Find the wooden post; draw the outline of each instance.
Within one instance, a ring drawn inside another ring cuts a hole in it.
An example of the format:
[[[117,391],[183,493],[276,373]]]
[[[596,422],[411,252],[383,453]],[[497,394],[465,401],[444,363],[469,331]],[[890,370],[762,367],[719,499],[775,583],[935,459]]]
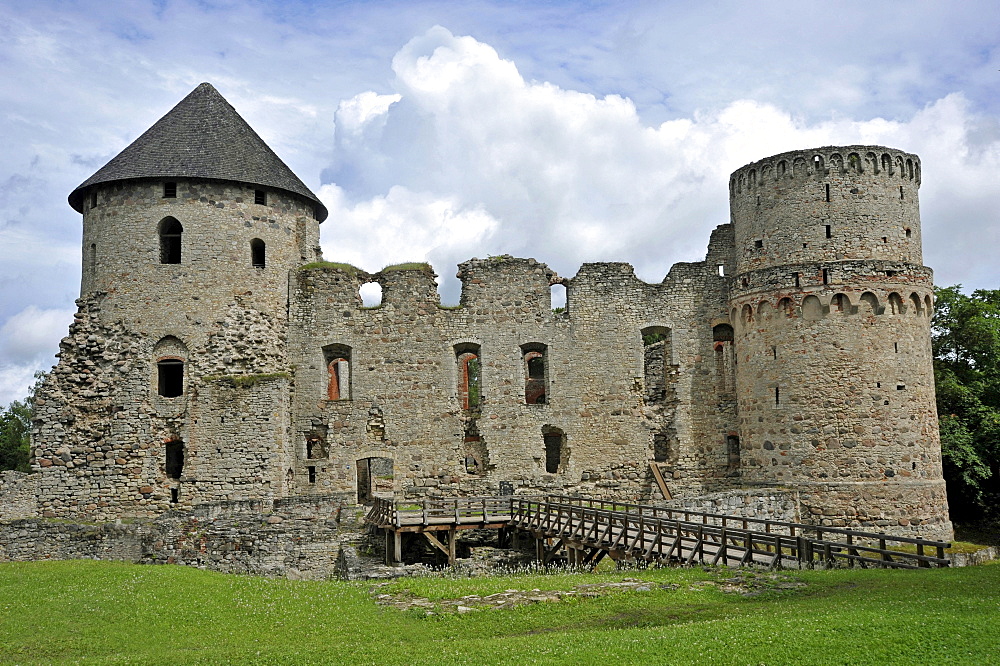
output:
[[[457,533],[455,529],[449,529],[448,532],[449,536],[448,545],[448,554],[449,566],[454,566],[456,559],[456,535]]]

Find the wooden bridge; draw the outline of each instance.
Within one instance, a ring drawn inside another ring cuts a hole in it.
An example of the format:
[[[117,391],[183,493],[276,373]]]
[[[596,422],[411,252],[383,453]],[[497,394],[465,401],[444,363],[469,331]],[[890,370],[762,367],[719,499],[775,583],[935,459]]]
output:
[[[377,498],[365,521],[386,531],[386,564],[401,562],[402,533],[420,532],[454,564],[456,533],[465,529],[514,529],[513,536],[528,533],[535,538],[537,560],[545,565],[562,556],[570,566],[593,567],[607,555],[614,560],[665,564],[760,565],[770,568],[804,568],[846,566],[894,568],[948,567],[944,554],[947,542],[772,520],[748,518],[629,503],[562,496],[530,497],[512,496],[437,499],[406,503]]]

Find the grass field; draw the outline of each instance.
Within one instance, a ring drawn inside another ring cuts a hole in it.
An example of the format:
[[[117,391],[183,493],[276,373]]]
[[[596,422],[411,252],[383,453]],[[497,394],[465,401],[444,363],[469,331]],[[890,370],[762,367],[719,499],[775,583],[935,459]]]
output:
[[[524,575],[474,579],[410,578],[381,587],[378,592],[415,595],[434,601],[514,589],[569,590],[580,584],[638,578],[651,583],[651,590],[464,613],[400,610],[375,604],[371,583],[299,582],[227,575],[174,566],[147,566],[87,561],[0,564],[0,663],[164,663],[528,664],[1000,664],[1000,565],[914,571],[839,570],[795,572],[786,575],[806,585],[782,590],[764,573],[744,575],[755,595],[725,592],[723,583],[734,576],[733,571],[697,568],[578,574]]]

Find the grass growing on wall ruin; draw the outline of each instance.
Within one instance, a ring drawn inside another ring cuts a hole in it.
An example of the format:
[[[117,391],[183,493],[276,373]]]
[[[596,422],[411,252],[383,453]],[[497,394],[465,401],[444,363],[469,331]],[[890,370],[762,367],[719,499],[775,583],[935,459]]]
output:
[[[87,561],[0,564],[0,663],[37,663],[84,660],[89,663],[202,663],[499,664],[718,663],[722,664],[991,663],[1000,651],[1000,565],[921,571],[813,571],[788,574],[806,585],[793,589],[767,589],[755,596],[722,592],[721,583],[733,574],[730,570],[671,569],[595,574],[526,575],[497,578],[399,580],[381,589],[439,599],[511,589],[570,589],[576,584],[620,580],[625,576],[651,581],[653,590],[494,610],[434,615],[375,606],[369,582],[298,582],[218,574],[185,567],[147,566]]]

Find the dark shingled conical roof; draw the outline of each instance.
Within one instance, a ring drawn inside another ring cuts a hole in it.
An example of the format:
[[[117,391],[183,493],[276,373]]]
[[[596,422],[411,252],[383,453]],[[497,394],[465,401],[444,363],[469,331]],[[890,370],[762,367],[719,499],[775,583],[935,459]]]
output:
[[[68,198],[70,205],[81,213],[87,188],[97,184],[133,179],[201,178],[231,181],[283,190],[303,197],[315,203],[316,217],[320,222],[327,217],[327,209],[320,201],[270,148],[211,84],[202,83],[137,139],[71,193]]]

